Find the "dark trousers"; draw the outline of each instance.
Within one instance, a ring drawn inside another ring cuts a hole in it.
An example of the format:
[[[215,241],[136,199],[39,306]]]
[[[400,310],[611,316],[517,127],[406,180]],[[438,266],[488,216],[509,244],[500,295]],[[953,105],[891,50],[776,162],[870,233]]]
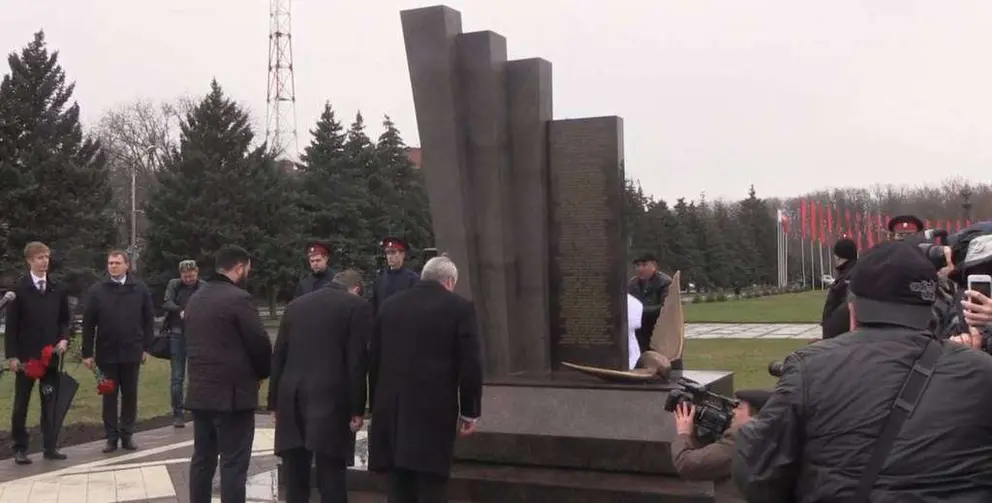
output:
[[[171,403],[174,417],[179,418],[184,416],[183,406],[184,392],[184,383],[186,371],[187,358],[186,341],[184,335],[181,331],[170,331],[171,377],[170,381]]]
[[[246,501],[246,489],[247,473],[251,459],[251,455],[255,426],[254,410],[224,412],[202,411],[193,411],[194,443],[194,450],[190,463],[189,485],[190,489],[190,503],[210,503],[212,499],[212,483],[218,464],[219,456],[221,501],[225,503],[242,503]]]
[[[137,412],[137,397],[140,369],[141,363],[102,363],[97,365],[104,377],[115,381],[116,385],[114,392],[103,396],[102,414],[107,441],[115,442],[121,439],[129,439],[133,436]],[[118,417],[118,396],[120,403],[120,413]]]
[[[311,467],[316,457],[317,486],[320,494],[319,502],[324,503],[347,503],[348,499],[346,483],[346,461],[314,453],[302,448],[290,450],[280,454],[282,461],[282,473],[286,495],[286,503],[305,503],[310,502],[311,482]]]
[[[401,469],[394,469],[389,474],[387,503],[447,503],[447,477]]]
[[[15,376],[11,431],[15,451],[25,452],[28,448],[29,442],[29,436],[26,429],[26,419],[35,382],[29,378],[22,372],[17,372]],[[40,381],[39,390],[41,406],[41,416],[40,425],[42,433],[44,450],[49,451],[56,450],[58,432],[51,427],[52,419],[49,412],[53,405],[52,401],[56,393],[59,381],[58,374],[56,368],[50,368],[48,372]]]

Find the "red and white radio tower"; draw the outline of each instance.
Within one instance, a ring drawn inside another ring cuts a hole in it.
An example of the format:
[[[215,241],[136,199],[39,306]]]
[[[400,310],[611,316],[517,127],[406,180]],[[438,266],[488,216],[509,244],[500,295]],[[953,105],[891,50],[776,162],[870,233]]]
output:
[[[269,46],[266,132],[266,142],[271,150],[276,154],[277,159],[294,161],[298,160],[298,140],[296,123],[295,81],[294,77],[291,26],[291,0],[271,0]]]

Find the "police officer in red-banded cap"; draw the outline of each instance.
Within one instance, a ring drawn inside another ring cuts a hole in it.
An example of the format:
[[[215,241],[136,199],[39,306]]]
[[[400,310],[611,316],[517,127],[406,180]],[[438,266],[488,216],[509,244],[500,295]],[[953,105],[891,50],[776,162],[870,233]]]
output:
[[[396,237],[385,237],[381,243],[389,266],[379,274],[374,284],[372,302],[373,307],[376,311],[389,296],[413,286],[421,279],[415,271],[404,266],[406,255],[410,248],[408,242]]]
[[[329,267],[329,261],[331,253],[331,248],[328,244],[318,241],[314,241],[306,244],[306,251],[309,264],[312,272],[300,280],[294,294],[294,298],[301,296],[328,285],[332,280],[334,273]]]
[[[887,226],[892,240],[902,240],[911,235],[921,232],[926,229],[924,224],[918,217],[911,215],[900,215],[890,219]]]

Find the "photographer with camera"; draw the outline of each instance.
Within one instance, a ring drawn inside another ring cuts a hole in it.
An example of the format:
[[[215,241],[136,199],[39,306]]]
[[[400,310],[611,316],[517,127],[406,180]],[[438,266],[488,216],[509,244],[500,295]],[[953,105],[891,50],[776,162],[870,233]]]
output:
[[[697,407],[688,401],[679,402],[674,411],[677,435],[671,446],[673,461],[678,474],[685,480],[714,481],[717,499],[721,503],[744,502],[740,494],[730,479],[734,446],[734,436],[739,428],[757,414],[771,395],[769,390],[738,390],[734,397],[739,401],[733,411],[733,419],[731,425],[715,442],[704,443],[696,437],[696,427]]]
[[[855,329],[844,335],[801,348],[787,358],[775,391],[758,417],[739,428],[732,476],[747,501],[865,502],[965,502],[992,501],[992,474],[987,465],[992,456],[992,386],[992,356],[934,338],[932,310],[937,288],[937,269],[913,243],[893,240],[870,249],[860,260],[851,281],[849,309]]]

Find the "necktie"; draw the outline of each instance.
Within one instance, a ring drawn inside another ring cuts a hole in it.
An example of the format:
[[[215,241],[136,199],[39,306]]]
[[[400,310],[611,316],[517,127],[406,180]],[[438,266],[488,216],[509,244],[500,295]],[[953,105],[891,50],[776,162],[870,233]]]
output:
[[[38,290],[43,293],[45,292],[45,280],[39,280],[37,286]]]

